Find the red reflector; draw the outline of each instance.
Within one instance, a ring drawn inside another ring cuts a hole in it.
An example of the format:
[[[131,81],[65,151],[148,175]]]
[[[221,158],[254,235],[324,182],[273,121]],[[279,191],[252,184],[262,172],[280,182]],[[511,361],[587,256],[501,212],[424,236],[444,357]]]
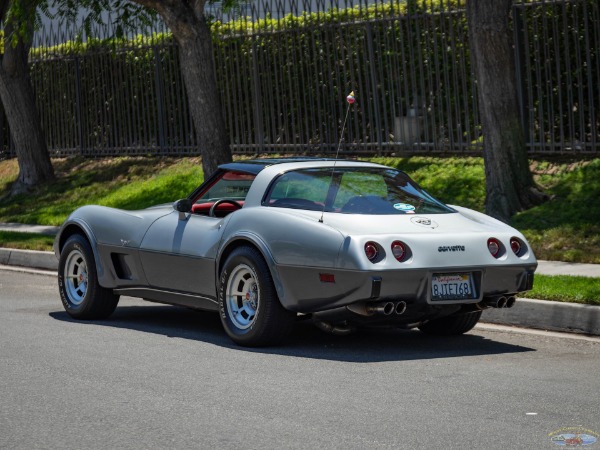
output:
[[[370,261],[374,261],[377,258],[378,254],[378,250],[377,245],[373,242],[367,242],[364,247],[364,250],[367,257]]]
[[[335,276],[332,274],[328,274],[320,273],[319,276],[321,282],[328,283],[335,283]]]
[[[520,255],[519,254],[521,251],[521,244],[519,240],[515,238],[512,238],[510,242],[511,246],[511,248],[516,255]]]
[[[500,254],[501,250],[501,246],[500,242],[496,239],[495,238],[491,238],[489,239],[488,240],[488,249],[493,257],[498,257]]]
[[[397,261],[402,262],[406,254],[406,249],[404,244],[400,241],[394,241],[391,246],[392,252],[394,256]]]

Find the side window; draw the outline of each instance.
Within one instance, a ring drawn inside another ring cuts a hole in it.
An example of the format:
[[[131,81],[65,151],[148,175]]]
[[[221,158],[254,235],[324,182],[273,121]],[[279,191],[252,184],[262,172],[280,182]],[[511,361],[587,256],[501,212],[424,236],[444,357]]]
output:
[[[388,193],[388,189],[384,179],[380,174],[374,173],[355,171],[350,171],[343,174],[340,183],[339,189],[333,205],[333,209],[341,209],[347,204],[349,200],[356,196],[371,197],[379,197],[386,200]]]
[[[244,200],[256,175],[238,172],[227,172],[203,193],[195,202],[200,202],[213,201],[224,198],[236,200]]]
[[[280,176],[276,181],[272,189],[268,201],[265,203],[270,206],[297,209],[322,210],[329,186],[330,181],[330,177],[324,170],[309,170],[288,172]]]

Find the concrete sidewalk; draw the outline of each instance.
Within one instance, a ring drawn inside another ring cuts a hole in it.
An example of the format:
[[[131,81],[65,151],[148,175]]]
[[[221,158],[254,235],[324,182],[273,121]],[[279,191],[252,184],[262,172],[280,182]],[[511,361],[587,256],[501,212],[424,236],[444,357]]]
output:
[[[53,226],[39,225],[31,225],[16,223],[0,223],[0,231],[7,231],[22,232],[43,234],[48,235],[55,236],[58,232],[60,227]]]
[[[600,307],[595,306],[539,300],[519,299],[514,308],[492,309],[485,310],[482,317],[482,322],[567,332],[572,332],[595,335],[600,335]],[[58,262],[53,252],[46,252],[0,248],[0,270],[2,265],[7,266],[46,270],[56,273]],[[537,274],[554,275],[566,275],[596,277],[600,278],[600,264],[585,264],[550,261],[538,261]],[[59,227],[15,224],[5,224],[0,224],[0,230],[38,233],[54,235],[58,232]]]

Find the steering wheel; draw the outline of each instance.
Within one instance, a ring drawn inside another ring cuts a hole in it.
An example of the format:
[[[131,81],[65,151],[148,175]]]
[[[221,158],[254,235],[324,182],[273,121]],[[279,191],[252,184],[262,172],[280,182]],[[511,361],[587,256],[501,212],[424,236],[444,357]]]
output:
[[[215,212],[217,207],[222,204],[227,203],[232,205],[238,209],[242,209],[242,205],[236,201],[231,199],[228,199],[224,198],[226,199],[221,199],[215,202],[214,203],[211,207],[209,211],[209,216],[212,217],[216,217]]]

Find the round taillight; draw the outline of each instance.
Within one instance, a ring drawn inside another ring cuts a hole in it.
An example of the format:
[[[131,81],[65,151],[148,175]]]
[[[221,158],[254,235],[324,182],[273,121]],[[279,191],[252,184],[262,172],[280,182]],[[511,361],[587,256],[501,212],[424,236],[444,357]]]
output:
[[[379,252],[378,253],[378,249],[377,245],[373,242],[367,242],[364,247],[364,250],[367,257],[370,261],[374,261],[377,257]]]
[[[487,243],[489,252],[490,252],[492,256],[496,258],[500,256],[501,248],[501,244],[499,240],[494,238],[490,238]]]
[[[406,255],[406,249],[405,244],[400,241],[394,241],[391,245],[391,249],[393,255],[397,261],[402,262],[404,258]]]
[[[511,248],[515,255],[520,256],[522,255],[524,250],[524,246],[519,238],[513,237],[510,241]]]

